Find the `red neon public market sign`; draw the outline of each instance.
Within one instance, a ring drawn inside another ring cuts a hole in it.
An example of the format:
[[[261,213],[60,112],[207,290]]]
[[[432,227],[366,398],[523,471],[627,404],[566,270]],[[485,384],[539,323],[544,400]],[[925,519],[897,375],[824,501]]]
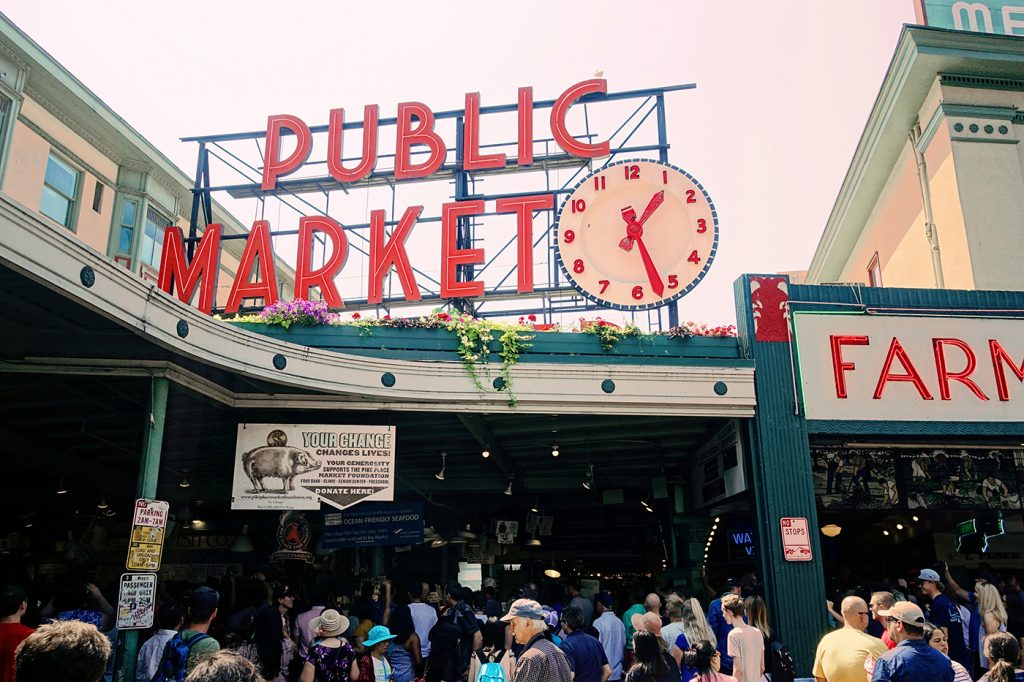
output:
[[[316,215],[300,217],[294,299],[309,299],[311,288],[316,287],[332,309],[345,307],[334,281],[347,260],[348,242],[342,225],[328,216]],[[198,309],[211,313],[217,277],[221,224],[207,225],[190,263],[185,255],[183,230],[176,226],[166,227],[158,284],[167,293],[175,292],[181,301],[190,302],[198,288]],[[405,245],[424,206],[408,207],[388,238],[385,231],[385,211],[373,210],[370,218],[368,303],[382,303],[383,282],[393,267],[407,301],[422,300]],[[398,181],[427,177],[439,170],[449,149],[434,128],[435,116],[428,106],[417,101],[398,104],[394,177]],[[261,298],[269,306],[278,299],[269,221],[258,220],[253,223],[223,312],[236,313],[245,299]],[[442,205],[440,298],[444,299],[478,297],[484,293],[483,281],[457,281],[457,266],[483,264],[485,250],[457,248],[457,219],[484,213],[484,200],[479,199],[449,202]],[[280,178],[300,169],[307,161],[313,145],[309,125],[294,115],[276,115],[268,117],[262,191],[274,191]],[[327,167],[332,178],[341,183],[353,183],[368,177],[376,169],[379,107],[370,104],[364,108],[362,159],[349,169],[342,165],[344,109],[332,109],[329,116]],[[496,199],[495,211],[517,215],[517,292],[532,293],[534,286],[532,259],[532,212],[553,208],[554,196],[550,193]],[[585,95],[608,92],[605,79],[591,79],[575,84],[562,93],[551,108],[550,123],[553,139],[567,154],[584,159],[605,157],[610,154],[610,142],[588,143],[575,138],[567,129],[566,116],[571,106]],[[506,154],[480,152],[480,93],[465,94],[463,168],[467,171],[503,168],[509,163]],[[533,92],[529,86],[518,89],[518,147],[514,166],[530,166],[533,162]],[[320,232],[329,244],[330,256],[322,266],[314,269],[311,257],[315,234]],[[281,139],[286,132],[297,137],[296,149],[282,158]],[[412,146],[425,146],[430,153],[425,161],[413,163]],[[249,281],[255,265],[258,269],[256,280]]]

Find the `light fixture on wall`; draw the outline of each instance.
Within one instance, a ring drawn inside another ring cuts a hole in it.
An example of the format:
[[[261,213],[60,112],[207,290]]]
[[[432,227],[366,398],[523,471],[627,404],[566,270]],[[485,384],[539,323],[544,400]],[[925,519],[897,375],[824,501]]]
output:
[[[552,445],[551,453],[552,457],[558,458],[560,454],[559,447],[557,444],[553,444],[555,445]]]
[[[442,460],[442,466],[438,473],[435,474],[435,478],[440,481],[445,481],[446,463],[446,452],[441,452]]]
[[[230,551],[241,553],[254,551],[254,546],[248,534],[248,525],[244,524],[239,535],[235,538],[230,547]]]
[[[828,524],[820,528],[822,534],[828,537],[833,538],[837,536],[841,533],[842,529],[839,525],[833,524]]]

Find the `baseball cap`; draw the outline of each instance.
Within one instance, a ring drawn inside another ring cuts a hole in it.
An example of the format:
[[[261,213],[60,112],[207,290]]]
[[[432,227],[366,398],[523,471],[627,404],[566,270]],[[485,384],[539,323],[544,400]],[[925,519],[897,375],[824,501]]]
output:
[[[724,588],[729,589],[738,587],[742,587],[740,581],[734,578],[729,578],[725,581]]]
[[[601,604],[606,608],[611,609],[614,604],[614,598],[610,593],[606,592],[601,592],[596,596],[597,602]]]
[[[350,624],[349,619],[333,609],[327,609],[322,612],[321,615],[313,619],[310,624],[310,631],[316,632],[322,628],[324,635],[337,635],[347,631]]]
[[[924,614],[920,607],[911,602],[905,601],[897,601],[890,609],[879,611],[879,615],[886,617],[890,617],[908,624],[919,626],[923,626],[925,622]],[[931,578],[926,579],[931,580]]]
[[[930,569],[922,569],[918,576],[918,580],[940,582],[941,578],[938,573],[934,570]]]
[[[535,620],[545,620],[545,614],[542,606],[536,601],[529,599],[519,599],[511,603],[509,612],[501,618],[501,621],[508,622],[517,617],[520,617]]]
[[[631,623],[634,629],[638,631],[646,631],[661,637],[661,620],[658,615],[650,612],[636,613],[631,616]]]
[[[219,605],[219,593],[215,590],[207,586],[197,588],[191,595],[190,603],[191,608],[195,611],[211,611]]]

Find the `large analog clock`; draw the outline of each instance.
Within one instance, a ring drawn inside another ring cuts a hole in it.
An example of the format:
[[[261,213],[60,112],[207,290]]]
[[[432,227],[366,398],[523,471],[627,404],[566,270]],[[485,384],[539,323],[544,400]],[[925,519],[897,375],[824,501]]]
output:
[[[560,208],[555,231],[557,256],[562,271],[579,292],[598,304],[622,310],[643,310],[663,305],[679,298],[694,288],[709,270],[717,251],[719,228],[716,209],[710,197],[698,181],[688,173],[669,164],[650,160],[629,160],[611,164],[591,174],[576,186]]]

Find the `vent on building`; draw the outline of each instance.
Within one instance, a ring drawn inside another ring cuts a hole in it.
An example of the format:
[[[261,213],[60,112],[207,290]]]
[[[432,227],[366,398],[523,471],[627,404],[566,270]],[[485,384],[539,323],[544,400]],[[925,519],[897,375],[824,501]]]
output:
[[[1013,79],[958,75],[954,74],[940,74],[940,84],[950,86],[995,89],[1024,91],[1024,80]]]

